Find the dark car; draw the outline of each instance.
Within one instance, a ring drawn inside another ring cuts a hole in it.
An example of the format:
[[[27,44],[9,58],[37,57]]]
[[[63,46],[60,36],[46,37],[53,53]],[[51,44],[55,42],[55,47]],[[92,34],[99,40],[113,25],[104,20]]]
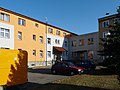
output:
[[[81,67],[86,69],[84,70],[95,70],[96,66],[97,65],[93,64],[95,63],[89,60],[80,60],[80,61],[75,63],[76,66]]]
[[[72,62],[58,62],[60,63],[55,63],[51,68],[52,73],[55,74],[69,74],[70,75],[79,74],[83,73],[84,69],[84,68],[79,67],[75,66]]]

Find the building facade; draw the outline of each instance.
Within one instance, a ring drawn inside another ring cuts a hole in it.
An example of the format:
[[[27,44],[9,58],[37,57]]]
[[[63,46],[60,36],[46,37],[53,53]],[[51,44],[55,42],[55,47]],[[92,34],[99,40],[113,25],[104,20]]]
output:
[[[77,36],[71,37],[69,39],[69,44],[70,42],[69,47],[69,55],[70,53],[69,57],[70,55],[69,59],[76,60],[91,60],[96,62],[100,62],[98,61],[99,59],[98,53],[99,47],[99,38],[98,40],[99,36],[98,38],[98,32],[93,32],[95,33],[90,33]]]
[[[98,19],[99,27],[99,39],[102,38],[107,38],[108,33],[109,35],[109,30],[112,29],[108,26],[113,25],[117,22],[120,22],[120,13],[119,13],[117,14],[116,14],[108,16],[101,18]],[[99,45],[99,49],[100,51],[103,50],[104,47],[101,45]],[[100,58],[102,62],[104,59],[105,58],[101,56]],[[101,40],[99,40],[100,42],[98,43],[101,43]]]
[[[51,64],[53,60],[60,59],[68,59],[68,58],[67,54],[65,57],[64,53],[68,51],[68,38],[72,36],[77,35],[68,31],[57,27],[40,21],[29,17],[12,11],[10,10],[5,9],[0,7],[0,48],[9,49],[17,49],[21,50],[22,49],[27,51],[28,53],[28,64],[29,66],[40,65],[49,65]]]

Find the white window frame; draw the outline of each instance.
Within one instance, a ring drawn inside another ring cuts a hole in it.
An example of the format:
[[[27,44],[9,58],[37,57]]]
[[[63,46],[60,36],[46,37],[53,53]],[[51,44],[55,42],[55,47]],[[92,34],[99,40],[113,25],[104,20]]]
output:
[[[48,28],[48,33],[53,33],[53,29],[52,28]]]
[[[105,27],[109,27],[109,20],[104,21],[102,23],[102,27],[104,28]]]
[[[47,43],[50,44],[51,44],[51,38],[47,38]]]
[[[0,19],[7,22],[10,22],[10,15],[4,13],[0,13]]]
[[[25,26],[26,22],[24,19],[18,18],[18,24],[24,26]]]
[[[40,50],[40,58],[44,57],[43,56],[43,52],[44,51]]]
[[[63,36],[66,37],[66,33],[64,31]]]
[[[10,39],[10,30],[9,29],[1,28],[0,29],[0,38],[3,38]]]
[[[55,44],[57,44],[58,43],[56,38],[55,40]]]
[[[18,31],[18,40],[22,40],[22,32]]]
[[[41,36],[39,37],[40,43],[43,43],[43,36]]]
[[[60,31],[58,30],[56,30],[56,35],[60,35]]]
[[[76,40],[73,40],[72,42],[72,46],[75,47],[76,47],[77,43]]]
[[[105,31],[104,33],[103,31],[103,38],[107,38],[107,35],[109,35],[109,31]]]
[[[50,58],[51,58],[51,51],[47,51],[47,57]]]

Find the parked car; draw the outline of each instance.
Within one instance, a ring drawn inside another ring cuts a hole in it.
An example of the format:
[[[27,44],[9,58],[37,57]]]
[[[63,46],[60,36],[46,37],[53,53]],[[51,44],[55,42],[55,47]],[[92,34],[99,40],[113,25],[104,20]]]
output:
[[[51,72],[54,74],[67,74],[72,75],[79,74],[83,73],[84,69],[84,68],[79,67],[75,66],[72,62],[58,62],[60,63],[55,63],[51,68]]]
[[[79,67],[85,68],[85,70],[95,70],[96,66],[97,65],[93,64],[95,63],[89,60],[80,60],[80,61],[75,63],[76,66]]]

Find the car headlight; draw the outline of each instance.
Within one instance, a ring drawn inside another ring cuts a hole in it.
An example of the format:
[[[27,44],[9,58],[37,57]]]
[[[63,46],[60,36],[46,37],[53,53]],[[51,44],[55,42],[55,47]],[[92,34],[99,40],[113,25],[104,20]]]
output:
[[[82,69],[78,69],[79,73],[81,70]]]

